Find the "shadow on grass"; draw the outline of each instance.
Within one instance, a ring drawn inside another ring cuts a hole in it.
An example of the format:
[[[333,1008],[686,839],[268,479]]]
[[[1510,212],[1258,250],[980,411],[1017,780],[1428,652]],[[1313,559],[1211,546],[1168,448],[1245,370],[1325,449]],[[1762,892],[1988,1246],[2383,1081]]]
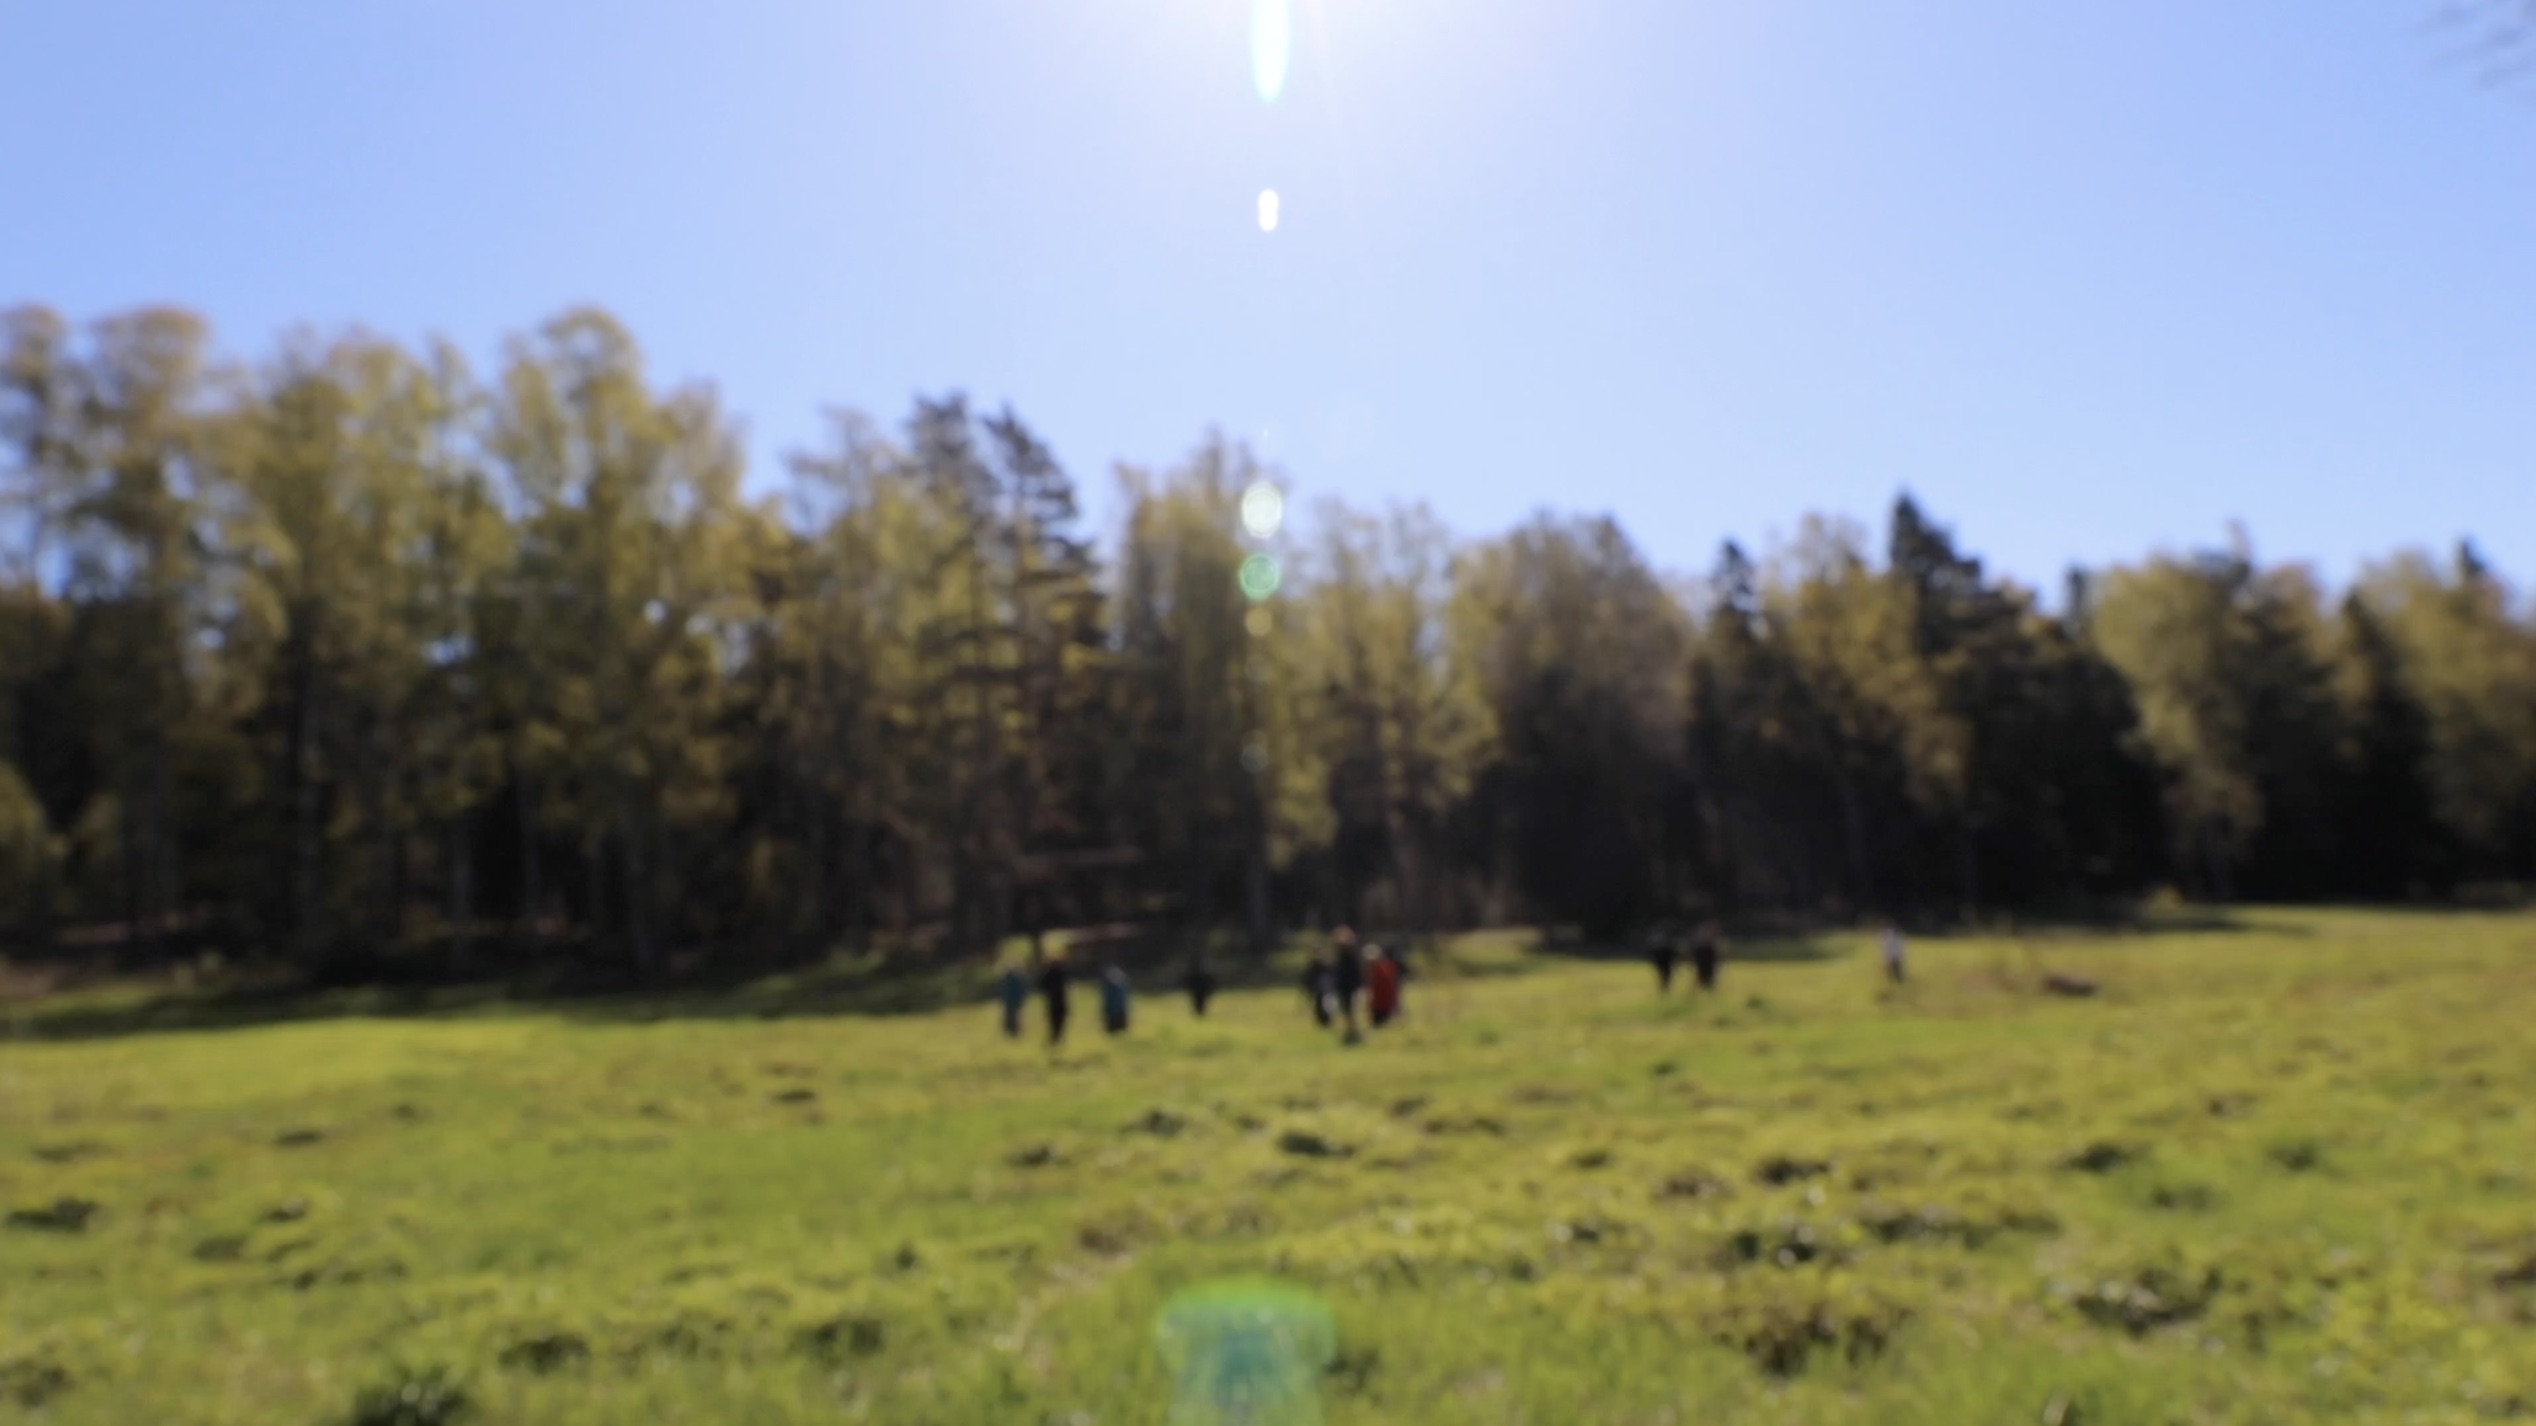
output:
[[[2315,936],[2315,928],[2302,920],[2290,920],[2244,908],[2188,905],[2143,907],[2077,907],[1951,928],[1952,933],[1973,937],[2001,937],[2038,940],[2084,937],[2110,939],[2249,934],[2301,939]],[[2313,906],[2299,909],[2307,915],[2336,908]]]
[[[276,972],[237,972],[207,985],[181,986],[169,978],[121,982],[0,1005],[0,1040],[70,1041],[159,1033],[205,1032],[348,1018],[452,1018],[511,1013],[556,1014],[591,1023],[648,1023],[674,1020],[913,1015],[993,1002],[996,966],[986,958],[915,954],[828,959],[816,964],[775,969],[761,960],[698,961],[645,978],[580,946],[570,958],[523,977],[455,974],[430,957],[382,958],[364,963],[369,983],[326,985]],[[2490,914],[2492,907],[2430,905],[2239,909],[2107,903],[1987,924],[1948,926],[1907,923],[1912,934],[2036,940],[2252,933],[2299,940],[2319,934],[2303,917],[2336,910]],[[1645,962],[1646,944],[1519,929],[1476,932],[1416,943],[1398,936],[1368,936],[1395,945],[1408,944],[1412,978],[1471,979],[1519,976],[1574,962]],[[1086,946],[1074,955],[1078,1009],[1098,995],[1091,978],[1113,956],[1128,970],[1147,1004],[1180,1001],[1191,942],[1167,932]],[[1755,920],[1729,926],[1725,960],[1750,964],[1817,964],[1861,953],[1860,930],[1843,924]],[[1263,957],[1218,941],[1208,955],[1220,991],[1294,988],[1313,937],[1297,932]]]
[[[1727,963],[1794,964],[1827,962],[1855,953],[1851,935],[1828,930],[1820,933],[1772,932],[1725,936],[1721,957]],[[1551,961],[1644,962],[1651,960],[1652,950],[1645,942],[1609,941],[1552,933],[1543,935],[1530,944],[1531,953]],[[1687,939],[1675,942],[1683,965],[1688,966]]]
[[[2173,936],[2253,934],[2286,939],[2308,939],[2318,935],[2312,916],[2338,910],[2399,910],[2407,912],[2483,914],[2487,908],[2455,906],[2249,908],[2126,902],[2084,902],[2054,906],[1993,919],[1908,916],[1899,923],[1914,940],[2019,940],[2160,938]],[[1861,953],[1876,924],[1778,914],[1732,923],[1726,929],[1724,956],[1730,962],[1795,964],[1830,961]],[[1550,959],[1606,962],[1645,961],[1652,955],[1648,941],[1637,939],[1597,939],[1568,928],[1548,928],[1524,946],[1528,954]],[[1688,931],[1679,931],[1674,938],[1687,963]],[[1521,973],[1525,966],[1509,964],[1494,973]]]
[[[346,1018],[455,1016],[518,1003],[508,988],[498,984],[456,985],[427,989],[409,987],[319,991],[295,984],[140,990],[127,987],[101,992],[81,992],[0,1012],[0,1038],[41,1041],[89,1040],[145,1034],[211,1032]]]
[[[282,973],[242,972],[202,985],[180,985],[166,977],[118,981],[0,1007],[0,1041],[74,1041],[159,1033],[211,1032],[350,1018],[449,1019],[500,1014],[552,1014],[591,1023],[643,1024],[678,1020],[913,1015],[994,1002],[998,965],[988,957],[917,954],[830,957],[815,964],[772,969],[762,961],[698,962],[642,977],[617,964],[569,961],[520,978],[434,974],[424,958],[373,961],[380,983],[334,986]],[[1078,1012],[1099,995],[1094,977],[1113,960],[1129,971],[1141,1000],[1181,1000],[1188,957],[1182,942],[1157,937],[1082,949],[1070,955]],[[1305,941],[1292,937],[1265,957],[1216,951],[1208,957],[1218,993],[1293,985],[1299,976]]]

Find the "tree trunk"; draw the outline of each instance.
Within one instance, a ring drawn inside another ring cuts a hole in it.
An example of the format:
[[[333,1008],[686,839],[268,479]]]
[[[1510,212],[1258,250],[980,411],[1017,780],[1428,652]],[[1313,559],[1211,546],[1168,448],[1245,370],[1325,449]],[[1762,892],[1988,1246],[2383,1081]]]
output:
[[[136,952],[141,943],[145,918],[145,900],[143,882],[146,872],[140,805],[142,801],[132,783],[124,783],[124,797],[118,820],[122,852],[121,876],[126,925],[122,953],[127,958]]]
[[[363,812],[367,824],[371,870],[368,921],[372,937],[386,946],[400,939],[402,904],[402,869],[401,841],[391,823],[384,742],[376,719],[366,719],[361,738],[361,775]]]
[[[412,851],[407,838],[400,829],[390,829],[388,901],[386,909],[387,929],[390,939],[401,944],[406,935],[411,885]]]
[[[172,787],[172,760],[163,739],[154,739],[150,749],[149,834],[151,865],[149,906],[151,927],[149,941],[152,962],[164,964],[169,956],[169,924],[178,900],[180,883],[176,841],[171,831]]]
[[[315,681],[308,657],[303,651],[295,657],[293,707],[284,760],[286,810],[290,820],[287,880],[286,938],[294,957],[304,960],[311,954],[318,896],[318,786],[313,766],[318,716]]]
[[[472,963],[473,861],[468,816],[461,812],[450,821],[447,839],[448,872],[447,909],[454,963],[462,972]]]
[[[1247,900],[1249,937],[1254,957],[1265,958],[1271,946],[1271,934],[1269,896],[1270,888],[1268,868],[1264,856],[1254,856],[1248,869]]]
[[[638,971],[648,975],[656,968],[658,959],[650,913],[650,861],[644,822],[630,807],[623,807],[618,818],[619,861],[622,883],[623,918],[632,961]]]
[[[1968,923],[1975,918],[1980,902],[1978,830],[1970,819],[1966,818],[1959,823],[1957,840],[1959,889],[1963,916]]]
[[[607,838],[603,832],[589,830],[585,827],[581,835],[579,848],[583,872],[581,910],[588,932],[594,941],[602,941],[614,929],[606,920],[611,907],[606,877],[607,867]]]
[[[843,909],[840,894],[839,859],[836,848],[838,815],[833,800],[821,793],[804,791],[799,800],[808,807],[804,818],[810,843],[804,861],[809,877],[807,927],[796,921],[788,923],[792,930],[807,929],[823,951],[838,937]],[[814,786],[806,776],[795,776],[796,786]]]
[[[849,827],[852,861],[848,933],[850,949],[857,956],[869,954],[878,918],[878,885],[874,830],[869,825],[858,822]]]
[[[1865,832],[1864,810],[1856,788],[1853,775],[1844,769],[1839,779],[1838,787],[1853,901],[1858,908],[1879,906],[1879,900],[1870,881]]]
[[[519,830],[522,883],[522,921],[526,939],[533,945],[541,938],[542,891],[536,817],[531,784],[515,764],[513,769],[514,785],[514,804]]]
[[[23,931],[30,949],[40,956],[50,954],[55,948],[55,932],[63,877],[60,857],[55,854],[48,818],[38,824],[46,840],[37,849],[33,883],[30,889],[31,903],[27,910]]]

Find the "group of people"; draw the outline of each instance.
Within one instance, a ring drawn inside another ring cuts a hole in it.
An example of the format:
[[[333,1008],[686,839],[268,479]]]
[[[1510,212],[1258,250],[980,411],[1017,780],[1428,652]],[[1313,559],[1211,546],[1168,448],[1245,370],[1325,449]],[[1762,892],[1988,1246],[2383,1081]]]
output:
[[[1715,989],[1724,944],[1718,922],[1713,919],[1703,922],[1689,938],[1689,957],[1698,986],[1703,990]],[[1877,941],[1879,960],[1889,981],[1897,987],[1906,981],[1906,944],[1898,923],[1888,919],[1878,924]],[[1667,929],[1659,929],[1649,937],[1649,957],[1657,976],[1660,992],[1670,992],[1681,952],[1678,939]]]
[[[1716,984],[1723,946],[1719,925],[1714,919],[1702,923],[1690,938],[1689,953],[1697,985],[1703,990],[1713,990]],[[1676,937],[1662,929],[1651,936],[1650,958],[1657,975],[1660,992],[1670,992],[1680,956],[1681,947]]]
[[[1302,982],[1317,1024],[1325,1028],[1339,1023],[1349,1044],[1361,1039],[1357,1006],[1361,996],[1372,1026],[1386,1026],[1401,1013],[1404,967],[1399,959],[1372,945],[1360,946],[1353,931],[1343,926],[1333,933],[1327,948],[1314,950]],[[1003,1033],[1009,1038],[1021,1038],[1028,1005],[1035,991],[1043,1006],[1048,1044],[1062,1044],[1071,1013],[1073,971],[1063,951],[1044,955],[1034,950],[1028,964],[1008,964],[996,981]],[[1114,1037],[1130,1028],[1132,985],[1124,970],[1114,962],[1105,965],[1097,977],[1103,1029]],[[1192,959],[1182,981],[1194,1015],[1204,1017],[1220,983],[1203,955]]]
[[[1363,997],[1369,1022],[1376,1029],[1387,1025],[1400,1014],[1405,968],[1401,960],[1374,944],[1360,946],[1352,929],[1342,926],[1333,933],[1328,948],[1316,950],[1304,969],[1302,988],[1317,1026],[1326,1029],[1335,1024],[1343,1027],[1342,1042],[1356,1044],[1363,1035],[1357,1020],[1357,1001]]]
[[[1065,954],[1033,955],[1031,966],[1008,965],[998,979],[997,990],[1002,1012],[1002,1028],[1008,1039],[1022,1036],[1025,1011],[1034,987],[1043,1001],[1048,1041],[1052,1046],[1062,1042],[1070,1017],[1072,971]],[[1123,970],[1114,963],[1105,966],[1097,978],[1103,1027],[1111,1035],[1123,1034],[1130,1027],[1131,985]]]
[[[1034,989],[1043,1003],[1048,1042],[1052,1047],[1062,1042],[1070,1018],[1073,972],[1064,951],[1045,955],[1034,950],[1028,964],[1009,964],[996,981],[1004,1033],[1009,1039],[1023,1036],[1025,1013]],[[1132,985],[1124,969],[1114,962],[1105,965],[1096,978],[1103,1029],[1111,1036],[1126,1034],[1131,1022]],[[1215,976],[1203,956],[1193,959],[1182,981],[1195,1014],[1203,1018],[1218,986]]]
[[[1354,932],[1344,925],[1333,932],[1326,947],[1316,948],[1304,969],[1301,986],[1316,1025],[1324,1029],[1340,1026],[1344,1043],[1355,1044],[1363,1038],[1357,1015],[1361,998],[1370,1027],[1385,1027],[1401,1014],[1405,967],[1401,959],[1372,944],[1360,945]],[[1008,1038],[1021,1038],[1026,1008],[1034,987],[1044,1004],[1049,1045],[1062,1043],[1070,1014],[1071,970],[1063,952],[1044,956],[1034,951],[1029,966],[1009,965],[998,979],[1003,1031]],[[1130,1022],[1131,984],[1123,969],[1112,961],[1097,976],[1103,1028],[1112,1037],[1127,1032]],[[1697,985],[1703,990],[1716,989],[1724,940],[1717,920],[1701,922],[1688,939],[1688,959]],[[1670,992],[1684,947],[1679,937],[1662,930],[1650,937],[1648,950],[1661,992]],[[1219,982],[1203,956],[1192,959],[1182,981],[1194,1014],[1204,1017]],[[1905,948],[1900,928],[1888,920],[1878,928],[1878,955],[1889,980],[1898,986],[1905,980]]]

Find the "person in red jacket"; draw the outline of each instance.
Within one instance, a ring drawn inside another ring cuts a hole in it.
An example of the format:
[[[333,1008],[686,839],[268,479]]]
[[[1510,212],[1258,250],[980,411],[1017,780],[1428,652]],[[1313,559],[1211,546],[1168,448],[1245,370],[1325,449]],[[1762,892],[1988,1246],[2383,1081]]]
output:
[[[1365,952],[1368,1001],[1371,1023],[1377,1027],[1384,1026],[1399,1013],[1402,975],[1402,966],[1397,959],[1387,954],[1378,946],[1369,946]]]

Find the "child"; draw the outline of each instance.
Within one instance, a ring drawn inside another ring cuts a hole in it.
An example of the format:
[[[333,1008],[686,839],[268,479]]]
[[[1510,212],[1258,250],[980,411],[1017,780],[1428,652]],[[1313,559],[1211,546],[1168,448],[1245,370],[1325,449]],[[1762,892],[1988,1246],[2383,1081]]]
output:
[[[1890,982],[1897,986],[1905,982],[1906,974],[1906,949],[1902,933],[1893,921],[1887,920],[1882,925],[1879,937],[1881,960]]]
[[[1371,1021],[1375,1027],[1383,1027],[1399,1013],[1403,967],[1397,959],[1384,953],[1378,945],[1366,948],[1368,1003]]]

